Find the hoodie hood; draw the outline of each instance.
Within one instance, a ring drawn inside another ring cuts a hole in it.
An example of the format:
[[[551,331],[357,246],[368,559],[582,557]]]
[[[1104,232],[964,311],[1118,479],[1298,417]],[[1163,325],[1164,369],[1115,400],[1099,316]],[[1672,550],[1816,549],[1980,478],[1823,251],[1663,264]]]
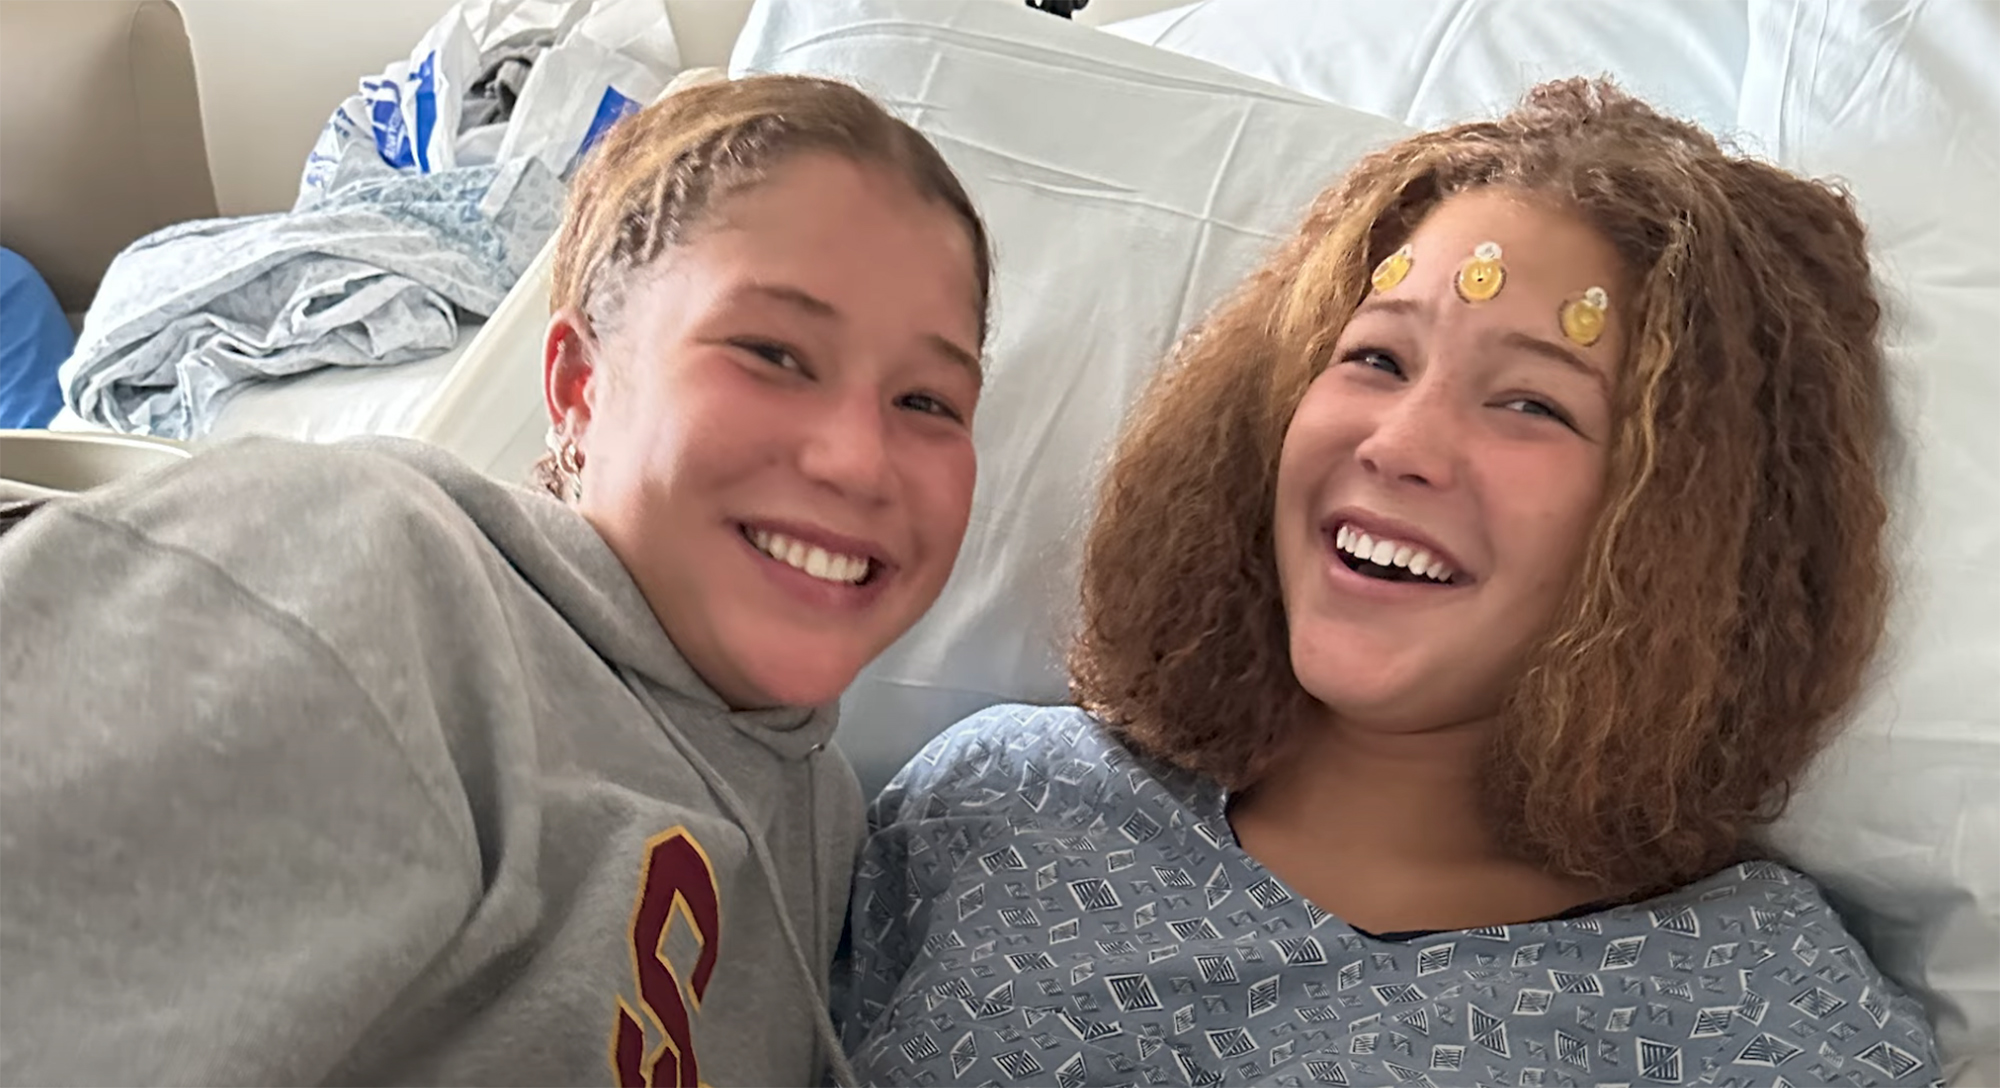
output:
[[[637,675],[670,716],[677,707],[698,708],[701,717],[721,720],[784,759],[799,760],[831,744],[837,721],[837,706],[732,711],[678,652],[625,567],[586,519],[553,496],[532,489],[499,484],[438,449],[404,439],[368,439],[353,443],[408,464],[432,480],[473,519],[522,575],[563,615],[593,649],[622,671]]]

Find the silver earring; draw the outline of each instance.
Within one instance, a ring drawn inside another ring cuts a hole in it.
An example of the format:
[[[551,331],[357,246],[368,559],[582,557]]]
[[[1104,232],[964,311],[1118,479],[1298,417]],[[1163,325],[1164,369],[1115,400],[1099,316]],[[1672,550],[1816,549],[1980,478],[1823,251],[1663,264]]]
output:
[[[573,503],[580,500],[582,492],[581,480],[582,466],[582,458],[574,440],[565,436],[557,457],[558,465],[564,477],[568,500]]]
[[[545,446],[554,455],[559,478],[566,501],[573,503],[579,500],[582,492],[581,483],[582,457],[576,443],[570,436],[552,427],[545,436]]]

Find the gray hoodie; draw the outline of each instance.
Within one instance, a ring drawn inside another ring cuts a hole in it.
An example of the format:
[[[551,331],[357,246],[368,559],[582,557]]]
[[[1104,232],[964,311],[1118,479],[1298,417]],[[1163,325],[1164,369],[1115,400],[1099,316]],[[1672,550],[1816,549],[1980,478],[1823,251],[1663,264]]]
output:
[[[435,450],[382,439],[325,448],[259,439],[228,446],[161,473],[49,506],[0,538],[0,1077],[6,1084],[815,1084],[833,1060],[824,991],[862,828],[859,787],[830,742],[830,710],[731,713],[678,656],[621,564],[584,520],[554,499],[487,480]]]

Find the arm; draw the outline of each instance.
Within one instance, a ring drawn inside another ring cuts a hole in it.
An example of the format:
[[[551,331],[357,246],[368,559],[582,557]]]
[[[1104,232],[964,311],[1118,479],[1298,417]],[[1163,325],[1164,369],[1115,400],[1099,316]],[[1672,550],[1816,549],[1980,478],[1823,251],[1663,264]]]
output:
[[[151,541],[124,527],[58,505],[0,539],[0,1007],[0,1080],[9,1083],[309,1083],[321,1079],[457,931],[480,894],[479,857],[466,815],[436,774],[422,778],[374,700],[315,633],[199,556]]]

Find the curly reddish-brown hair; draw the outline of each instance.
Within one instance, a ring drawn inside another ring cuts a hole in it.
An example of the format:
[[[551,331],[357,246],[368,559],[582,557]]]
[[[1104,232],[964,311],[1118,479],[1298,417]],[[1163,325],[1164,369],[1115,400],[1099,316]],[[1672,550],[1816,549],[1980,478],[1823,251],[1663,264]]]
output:
[[[1699,128],[1665,117],[1606,83],[1575,80],[1538,86],[1506,117],[1416,135],[1368,157],[1314,202],[1298,232],[1180,344],[1127,423],[1085,544],[1080,633],[1070,658],[1076,698],[1136,746],[1240,788],[1255,781],[1317,707],[1293,675],[1272,537],[1273,497],[1281,444],[1291,416],[1365,292],[1370,269],[1452,194],[1487,185],[1524,191],[1595,226],[1623,256],[1638,287],[1618,390],[1605,502],[1559,615],[1510,694],[1495,741],[1488,801],[1510,847],[1551,871],[1638,893],[1681,885],[1739,857],[1757,827],[1781,811],[1797,778],[1857,692],[1884,625],[1888,597],[1883,472],[1890,433],[1879,320],[1862,225],[1843,192],[1728,153]]]

